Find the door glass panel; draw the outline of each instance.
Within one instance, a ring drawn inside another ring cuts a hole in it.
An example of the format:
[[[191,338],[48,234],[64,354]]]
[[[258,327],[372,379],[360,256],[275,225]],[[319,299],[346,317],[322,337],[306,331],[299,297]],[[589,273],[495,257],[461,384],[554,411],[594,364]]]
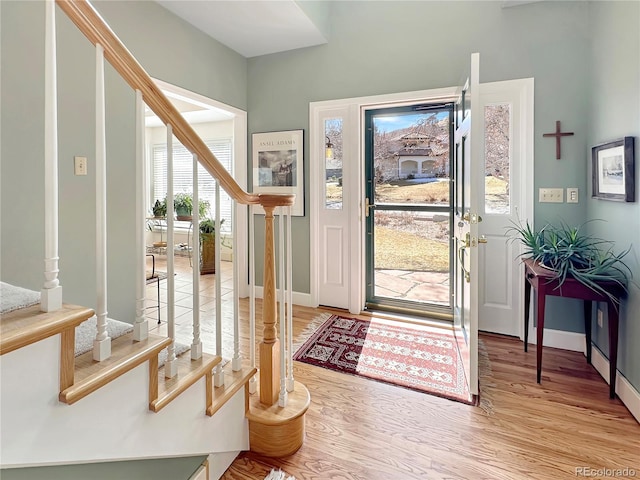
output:
[[[450,117],[448,111],[433,112],[398,115],[384,115],[373,117],[373,142],[375,185],[375,197],[377,203],[399,204],[449,205],[449,127]]]
[[[342,209],[343,201],[342,181],[343,181],[343,118],[334,118],[332,119],[326,119],[324,123],[325,141],[325,208],[330,209]]]
[[[414,211],[377,210],[375,214],[375,251],[374,260],[375,282],[374,296],[407,300],[422,303],[431,303],[449,306],[449,285],[450,254],[449,249],[450,242],[449,237],[450,230],[449,214]]]
[[[367,113],[366,120],[367,133],[365,137],[367,178],[366,195],[368,203],[365,213],[367,217],[367,305],[425,311],[450,308],[451,220],[450,144],[453,113],[453,105],[438,104],[388,108]]]
[[[509,214],[511,209],[510,204],[510,186],[511,132],[511,108],[509,103],[502,104],[486,105],[484,114],[485,122],[485,212],[489,214]]]

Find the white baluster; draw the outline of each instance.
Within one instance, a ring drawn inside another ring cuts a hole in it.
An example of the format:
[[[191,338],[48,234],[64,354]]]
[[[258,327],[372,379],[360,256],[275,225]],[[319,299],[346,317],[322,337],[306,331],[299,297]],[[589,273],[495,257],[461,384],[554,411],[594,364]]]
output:
[[[216,355],[222,357],[222,332],[221,283],[222,280],[220,258],[221,254],[220,209],[220,185],[216,179],[215,196],[215,266],[216,302]],[[224,372],[220,363],[215,366],[214,375],[214,386],[219,387],[224,385]]]
[[[100,45],[96,45],[96,257],[97,279],[97,304],[96,308],[97,324],[97,332],[93,347],[93,360],[102,361],[110,357],[111,353],[111,341],[107,331],[107,223],[106,180],[106,138],[105,115],[104,64],[104,48]]]
[[[232,371],[238,371],[242,369],[242,358],[240,354],[239,312],[239,305],[240,277],[239,262],[233,260],[233,324],[234,346],[234,352],[232,360]],[[234,207],[232,210],[232,225],[236,227],[236,210],[238,207],[234,200]],[[240,247],[236,240],[238,235],[233,235],[234,241],[233,247],[235,252],[238,252]]]
[[[251,368],[256,368],[256,361],[255,312],[255,255],[254,246],[255,224],[254,207],[249,204],[249,324],[249,346],[250,364]],[[257,389],[256,376],[254,375],[249,382],[249,390],[250,394],[256,393]]]
[[[136,222],[135,226],[136,230],[136,315],[134,326],[134,341],[141,341],[148,338],[148,321],[145,315],[146,303],[146,255],[145,236],[146,214],[145,201],[147,197],[144,135],[145,131],[145,107],[141,91],[136,89]]]
[[[286,290],[285,284],[284,239],[284,224],[283,207],[278,207],[278,233],[279,263],[278,280],[279,316],[280,338],[280,389],[278,403],[280,407],[286,407],[288,400],[288,394],[286,386],[286,381],[287,377],[286,373],[286,354],[285,347],[287,343],[286,338],[285,300]]]
[[[174,274],[175,270],[174,259],[174,189],[173,182],[174,178],[173,151],[173,137],[171,125],[167,125],[167,215],[167,297],[168,337],[172,339],[171,343],[168,347],[168,353],[167,360],[165,364],[165,378],[173,378],[177,373],[177,360],[175,354],[175,279]]]
[[[191,359],[196,360],[202,357],[202,342],[200,336],[200,238],[199,223],[200,219],[199,212],[199,196],[198,173],[198,157],[193,154],[193,206],[192,217],[193,239],[192,257],[193,301],[193,340],[191,348]]]
[[[44,192],[45,230],[44,274],[45,279],[41,293],[41,311],[48,312],[58,310],[62,305],[62,288],[59,283],[58,275],[59,271],[58,242],[58,156],[57,133],[57,90],[55,4],[53,0],[47,0],[45,4],[45,39],[45,151]]]
[[[287,391],[290,392],[294,391],[293,358],[293,318],[292,283],[292,242],[291,217],[292,209],[291,206],[287,207],[287,231],[286,252],[287,274],[286,293],[287,291],[287,328],[288,334],[287,338],[288,342],[288,353],[287,357],[288,363]]]

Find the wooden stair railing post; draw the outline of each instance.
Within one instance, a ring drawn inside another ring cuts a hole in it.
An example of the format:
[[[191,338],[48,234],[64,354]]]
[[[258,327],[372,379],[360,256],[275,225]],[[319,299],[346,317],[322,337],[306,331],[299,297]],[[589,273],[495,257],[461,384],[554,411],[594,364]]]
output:
[[[58,154],[57,131],[57,99],[55,5],[52,1],[47,1],[45,5],[46,10],[45,37],[45,157],[44,184],[45,242],[44,275],[45,279],[41,293],[41,311],[50,312],[60,309],[62,305],[62,288],[59,284],[58,247]]]
[[[192,173],[193,179],[193,203],[192,212],[193,244],[191,256],[192,258],[192,282],[193,332],[193,336],[191,348],[191,359],[196,360],[202,357],[202,348],[200,320],[200,233],[199,224],[201,219],[199,213],[200,207],[198,169],[198,160],[197,155],[193,155]]]
[[[93,360],[102,362],[111,356],[111,339],[108,334],[107,327],[107,220],[106,157],[106,129],[104,69],[104,49],[99,43],[96,47],[96,163],[96,278],[97,300],[96,304],[97,332],[93,344]]]
[[[222,292],[221,288],[222,280],[222,276],[220,260],[221,254],[221,223],[220,218],[221,214],[220,205],[220,182],[216,179],[215,184],[215,238],[214,242],[215,246],[215,260],[214,260],[216,280],[215,282],[216,300],[215,313],[216,311],[216,322],[215,326],[216,332],[216,355],[222,357]],[[214,371],[214,387],[220,387],[224,386],[225,378],[225,373],[221,364],[218,364]]]
[[[287,311],[287,330],[289,333],[287,339],[288,343],[287,350],[287,369],[288,373],[287,380],[287,391],[291,392],[295,389],[295,384],[293,372],[293,317],[292,272],[292,221],[291,223],[292,210],[291,206],[285,208],[287,212],[286,218],[287,220],[286,227],[287,237],[286,241],[287,249],[286,261],[287,267],[286,281]]]
[[[276,329],[276,307],[275,269],[274,232],[274,206],[263,205],[265,212],[265,236],[263,290],[263,339],[260,345],[260,400],[262,404],[272,405],[278,400],[280,380],[280,347]]]
[[[274,209],[279,206],[292,206],[295,200],[295,195],[275,195],[265,194],[260,196],[260,203],[265,212],[265,237],[263,291],[263,339],[260,345],[260,403],[270,406],[278,401],[280,382],[280,341],[277,337],[276,322],[277,314],[274,233]]]
[[[146,310],[146,262],[145,227],[146,221],[145,202],[147,197],[146,178],[145,145],[144,139],[145,123],[145,107],[141,91],[136,89],[136,210],[136,278],[136,314],[134,326],[134,341],[142,341],[148,338],[149,334],[148,321],[145,314]]]
[[[167,245],[166,249],[167,261],[167,334],[171,339],[171,343],[168,347],[167,359],[165,363],[165,378],[174,378],[177,374],[178,368],[177,359],[175,353],[175,279],[174,250],[175,246],[174,239],[174,173],[173,150],[173,130],[171,124],[166,124],[166,131],[167,173],[167,192],[166,196],[167,210]]]
[[[256,338],[255,333],[256,328],[255,289],[255,218],[253,205],[249,205],[249,262],[248,260],[249,274],[249,359],[251,368],[256,368]],[[256,393],[257,389],[257,384],[255,374],[250,380],[248,388],[250,394]]]

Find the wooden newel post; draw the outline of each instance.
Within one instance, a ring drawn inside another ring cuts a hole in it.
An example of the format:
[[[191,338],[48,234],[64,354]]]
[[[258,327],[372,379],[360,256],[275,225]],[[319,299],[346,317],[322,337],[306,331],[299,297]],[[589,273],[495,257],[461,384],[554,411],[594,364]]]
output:
[[[265,239],[263,293],[263,339],[260,345],[260,403],[270,406],[277,402],[279,393],[280,379],[280,352],[279,339],[277,338],[276,321],[277,308],[276,301],[275,253],[274,244],[274,206],[263,206],[265,213]]]
[[[269,406],[275,404],[278,400],[280,388],[280,341],[277,337],[276,323],[277,315],[276,286],[274,225],[274,209],[279,206],[292,206],[295,200],[295,195],[280,195],[264,194],[259,196],[260,204],[265,212],[265,237],[263,291],[263,338],[260,344],[260,403]]]

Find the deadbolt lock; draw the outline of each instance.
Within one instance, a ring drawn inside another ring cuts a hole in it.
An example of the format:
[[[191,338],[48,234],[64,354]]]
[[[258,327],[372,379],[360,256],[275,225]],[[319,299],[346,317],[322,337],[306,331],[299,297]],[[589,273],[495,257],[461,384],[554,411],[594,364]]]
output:
[[[482,222],[482,218],[480,215],[474,214],[476,213],[471,214],[468,212],[463,215],[463,220],[470,223],[474,224]]]

